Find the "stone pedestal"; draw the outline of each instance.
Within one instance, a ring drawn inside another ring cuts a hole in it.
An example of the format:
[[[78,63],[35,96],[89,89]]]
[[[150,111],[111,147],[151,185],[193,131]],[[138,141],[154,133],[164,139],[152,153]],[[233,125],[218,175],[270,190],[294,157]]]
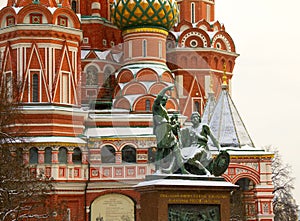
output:
[[[146,177],[146,181],[142,182],[135,186],[135,189],[140,192],[141,204],[141,221],[169,221],[180,220],[199,221],[203,220],[220,221],[230,221],[230,192],[237,187],[237,186],[225,181],[223,178],[189,175],[152,175]]]

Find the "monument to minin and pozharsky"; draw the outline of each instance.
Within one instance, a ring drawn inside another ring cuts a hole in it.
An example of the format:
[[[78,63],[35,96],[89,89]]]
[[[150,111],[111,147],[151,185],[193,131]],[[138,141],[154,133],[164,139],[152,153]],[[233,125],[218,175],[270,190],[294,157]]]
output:
[[[230,219],[230,193],[236,186],[226,181],[220,176],[225,172],[229,164],[230,158],[228,153],[224,150],[222,150],[218,142],[210,131],[209,126],[201,123],[200,113],[194,112],[191,117],[192,126],[181,129],[177,113],[170,117],[165,107],[168,98],[166,92],[172,89],[172,85],[163,89],[156,98],[152,108],[153,114],[153,127],[157,142],[157,148],[155,160],[156,171],[155,174],[147,176],[146,181],[139,183],[135,189],[141,193],[141,216],[143,221],[163,221],[167,220],[172,221],[198,221],[202,220],[209,221],[224,221]],[[208,146],[209,138],[220,153],[214,158],[213,158]]]
[[[173,89],[174,84],[169,82],[157,95],[152,107],[153,117],[153,131],[156,137],[157,144],[155,160],[155,174],[146,176],[146,180],[134,187],[140,194],[141,216],[143,221],[166,221],[187,220],[191,221],[210,220],[229,220],[230,192],[235,186],[220,177],[228,167],[230,158],[227,152],[222,150],[207,125],[201,124],[199,112],[191,115],[192,127],[181,128],[178,120],[180,113],[169,116],[166,107],[169,91]],[[127,67],[129,69],[134,65],[138,66],[147,62],[155,66],[156,70],[161,70],[161,73],[170,72],[165,63],[166,57],[161,53],[155,58],[155,62],[146,57],[145,45],[147,41],[154,43],[151,53],[155,54],[154,46],[158,45],[159,51],[164,51],[169,30],[174,26],[178,18],[178,9],[176,1],[143,1],[139,2],[127,1],[116,1],[112,6],[112,20],[122,31],[125,44],[125,49],[128,53],[123,68]],[[141,45],[145,46],[141,56],[134,56],[130,53],[132,45]],[[213,159],[208,146],[208,138],[219,151],[217,156]],[[141,40],[147,36],[147,40]]]

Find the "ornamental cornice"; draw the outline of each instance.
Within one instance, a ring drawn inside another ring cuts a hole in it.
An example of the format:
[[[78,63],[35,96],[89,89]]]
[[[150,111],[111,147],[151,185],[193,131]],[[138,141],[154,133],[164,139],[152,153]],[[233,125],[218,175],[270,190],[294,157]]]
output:
[[[11,41],[18,39],[23,39],[27,37],[30,37],[30,39],[41,39],[46,38],[49,42],[49,39],[54,40],[56,39],[62,41],[61,37],[63,40],[72,41],[76,44],[83,38],[83,34],[81,30],[77,29],[69,28],[64,28],[60,26],[54,25],[42,25],[38,26],[34,25],[15,25],[15,26],[3,28],[4,29],[0,29],[0,41],[9,39]]]
[[[133,138],[127,137],[99,137],[95,138],[93,137],[89,138],[89,141],[92,142],[98,142],[100,144],[105,144],[103,143],[109,144],[109,142],[114,142],[121,143],[122,141],[131,142],[141,141],[142,142],[150,141],[151,142],[155,141],[156,143],[156,137],[153,135],[154,136],[140,137],[137,136]]]
[[[185,51],[189,53],[192,51],[195,52],[210,52],[217,53],[230,56],[237,57],[239,56],[239,54],[235,52],[231,52],[222,50],[215,48],[199,48],[181,47],[178,47],[174,48],[168,49],[167,54],[174,53],[179,53]]]
[[[162,35],[168,36],[168,31],[158,28],[148,27],[142,28],[144,27],[140,28],[127,29],[122,32],[123,35],[134,33],[157,33],[164,34]]]

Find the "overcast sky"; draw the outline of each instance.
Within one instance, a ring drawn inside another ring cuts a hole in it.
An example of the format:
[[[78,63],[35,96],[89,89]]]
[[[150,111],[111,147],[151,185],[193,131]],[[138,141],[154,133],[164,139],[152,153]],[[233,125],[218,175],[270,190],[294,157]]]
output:
[[[240,57],[237,57],[232,84],[232,98],[256,146],[266,146],[270,145],[278,149],[283,156],[285,163],[289,163],[293,168],[293,174],[296,178],[295,187],[295,196],[299,205],[300,203],[300,170],[296,171],[300,166],[300,91],[299,87],[300,83],[300,73],[299,69],[300,61],[300,32],[299,28],[300,14],[300,0],[292,0],[284,2],[279,0],[253,0],[249,1],[233,0],[216,0],[216,9],[215,18],[225,25],[227,31],[231,36],[235,42],[236,50]],[[6,6],[6,0],[0,0],[0,7]]]
[[[227,32],[231,35],[235,43],[237,53],[241,55],[236,60],[232,85],[232,97],[243,120],[256,146],[266,146],[270,145],[278,149],[283,156],[284,161],[293,167],[293,175],[296,179],[295,185],[296,189],[294,195],[299,205],[300,203],[300,162],[300,73],[299,67],[300,63],[300,32],[299,27],[300,15],[299,11],[300,7],[300,0],[292,0],[285,2],[277,0],[253,0],[249,1],[231,0],[216,0],[216,10],[215,15],[217,20],[224,24]]]

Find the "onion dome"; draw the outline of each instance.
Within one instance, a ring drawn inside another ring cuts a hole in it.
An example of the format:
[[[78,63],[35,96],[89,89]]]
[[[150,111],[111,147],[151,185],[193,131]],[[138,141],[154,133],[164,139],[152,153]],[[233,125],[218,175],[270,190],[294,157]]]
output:
[[[178,8],[177,4],[175,0],[115,0],[111,5],[111,16],[113,23],[123,31],[128,29],[145,28],[158,28],[163,29],[167,31],[176,23],[178,16]]]

